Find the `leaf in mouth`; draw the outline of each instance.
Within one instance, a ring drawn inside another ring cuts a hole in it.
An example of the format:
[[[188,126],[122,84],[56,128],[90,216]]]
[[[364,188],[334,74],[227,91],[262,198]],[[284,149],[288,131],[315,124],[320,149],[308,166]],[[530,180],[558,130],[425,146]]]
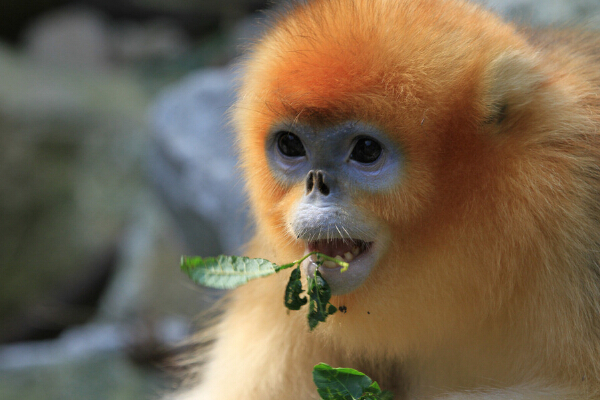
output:
[[[341,265],[343,270],[348,267],[347,263],[317,252],[312,252],[291,263],[279,266],[264,259],[221,255],[217,257],[181,257],[181,269],[196,283],[200,285],[218,289],[231,289],[244,284],[253,279],[267,276],[288,268],[296,267],[292,272],[285,291],[284,298],[285,306],[291,310],[298,310],[309,302],[308,320],[311,331],[321,322],[324,322],[328,316],[336,312],[337,308],[329,302],[331,298],[331,289],[317,269],[313,277],[307,276],[308,288],[307,293],[308,297],[300,297],[304,291],[302,286],[300,264],[307,258],[314,254],[320,266],[324,260],[333,261]]]

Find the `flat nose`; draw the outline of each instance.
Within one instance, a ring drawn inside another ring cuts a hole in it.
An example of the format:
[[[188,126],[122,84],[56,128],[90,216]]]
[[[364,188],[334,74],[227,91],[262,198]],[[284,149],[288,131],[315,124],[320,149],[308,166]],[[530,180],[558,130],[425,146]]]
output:
[[[310,194],[314,191],[318,192],[325,196],[329,195],[330,191],[330,187],[328,185],[326,175],[324,171],[320,170],[312,170],[308,172],[306,179],[306,195]]]

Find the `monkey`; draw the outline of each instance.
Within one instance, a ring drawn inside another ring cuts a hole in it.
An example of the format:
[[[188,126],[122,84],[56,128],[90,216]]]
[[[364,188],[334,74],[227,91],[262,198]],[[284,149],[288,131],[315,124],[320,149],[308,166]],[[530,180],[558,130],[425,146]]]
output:
[[[282,304],[288,271],[255,280],[230,292],[220,320],[211,331],[209,349],[192,357],[202,362],[199,381],[175,396],[180,400],[302,400],[319,398],[311,378],[312,367],[319,362],[361,370],[400,399],[471,400],[600,399],[600,35],[579,29],[549,30],[524,29],[503,20],[481,6],[461,0],[312,0],[296,2],[273,13],[272,22],[243,60],[237,100],[230,117],[237,133],[241,169],[256,227],[244,254],[285,264],[315,250],[350,262],[348,270],[309,258],[302,263],[303,274],[319,272],[331,287],[333,304],[344,309],[310,332],[303,313],[286,311]]]

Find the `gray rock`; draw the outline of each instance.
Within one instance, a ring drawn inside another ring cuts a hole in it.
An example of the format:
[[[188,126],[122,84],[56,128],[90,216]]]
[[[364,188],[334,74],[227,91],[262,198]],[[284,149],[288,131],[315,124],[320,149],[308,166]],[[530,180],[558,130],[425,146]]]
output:
[[[83,8],[67,8],[44,15],[34,22],[25,35],[26,51],[35,61],[57,66],[68,66],[76,68],[104,69],[108,66],[111,50],[109,21],[105,16],[97,11]]]
[[[214,69],[194,73],[164,92],[157,100],[151,110],[151,118],[155,136],[150,168],[152,178],[183,231],[188,248],[198,255],[213,255],[222,251],[232,254],[238,253],[247,236],[247,222],[243,187],[236,169],[236,157],[233,147],[234,139],[232,129],[226,125],[226,115],[233,101],[233,73],[228,69]]]
[[[576,0],[568,1],[546,0],[535,1],[529,0],[478,0],[483,4],[502,15],[507,19],[519,23],[542,26],[542,25],[578,22],[593,23],[599,21],[600,11],[600,3],[596,0]]]
[[[172,59],[190,50],[189,40],[185,32],[174,21],[167,18],[158,18],[145,21],[113,21],[106,15],[95,9],[78,6],[67,6],[46,14],[34,21],[24,34],[24,48],[27,55],[37,63],[55,67],[65,67],[71,69],[87,69],[100,71],[130,62],[150,60]]]

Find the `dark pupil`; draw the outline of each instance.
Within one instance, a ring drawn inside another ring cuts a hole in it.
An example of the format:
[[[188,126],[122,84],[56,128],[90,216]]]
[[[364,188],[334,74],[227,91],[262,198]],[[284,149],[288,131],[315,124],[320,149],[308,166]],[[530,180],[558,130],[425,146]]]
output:
[[[305,150],[301,141],[295,134],[288,132],[282,132],[279,136],[277,143],[279,151],[284,155],[290,157],[301,157],[305,155]]]
[[[372,163],[376,161],[379,157],[381,155],[382,149],[379,143],[373,139],[367,138],[360,138],[357,142],[350,156],[350,158],[361,163]]]

